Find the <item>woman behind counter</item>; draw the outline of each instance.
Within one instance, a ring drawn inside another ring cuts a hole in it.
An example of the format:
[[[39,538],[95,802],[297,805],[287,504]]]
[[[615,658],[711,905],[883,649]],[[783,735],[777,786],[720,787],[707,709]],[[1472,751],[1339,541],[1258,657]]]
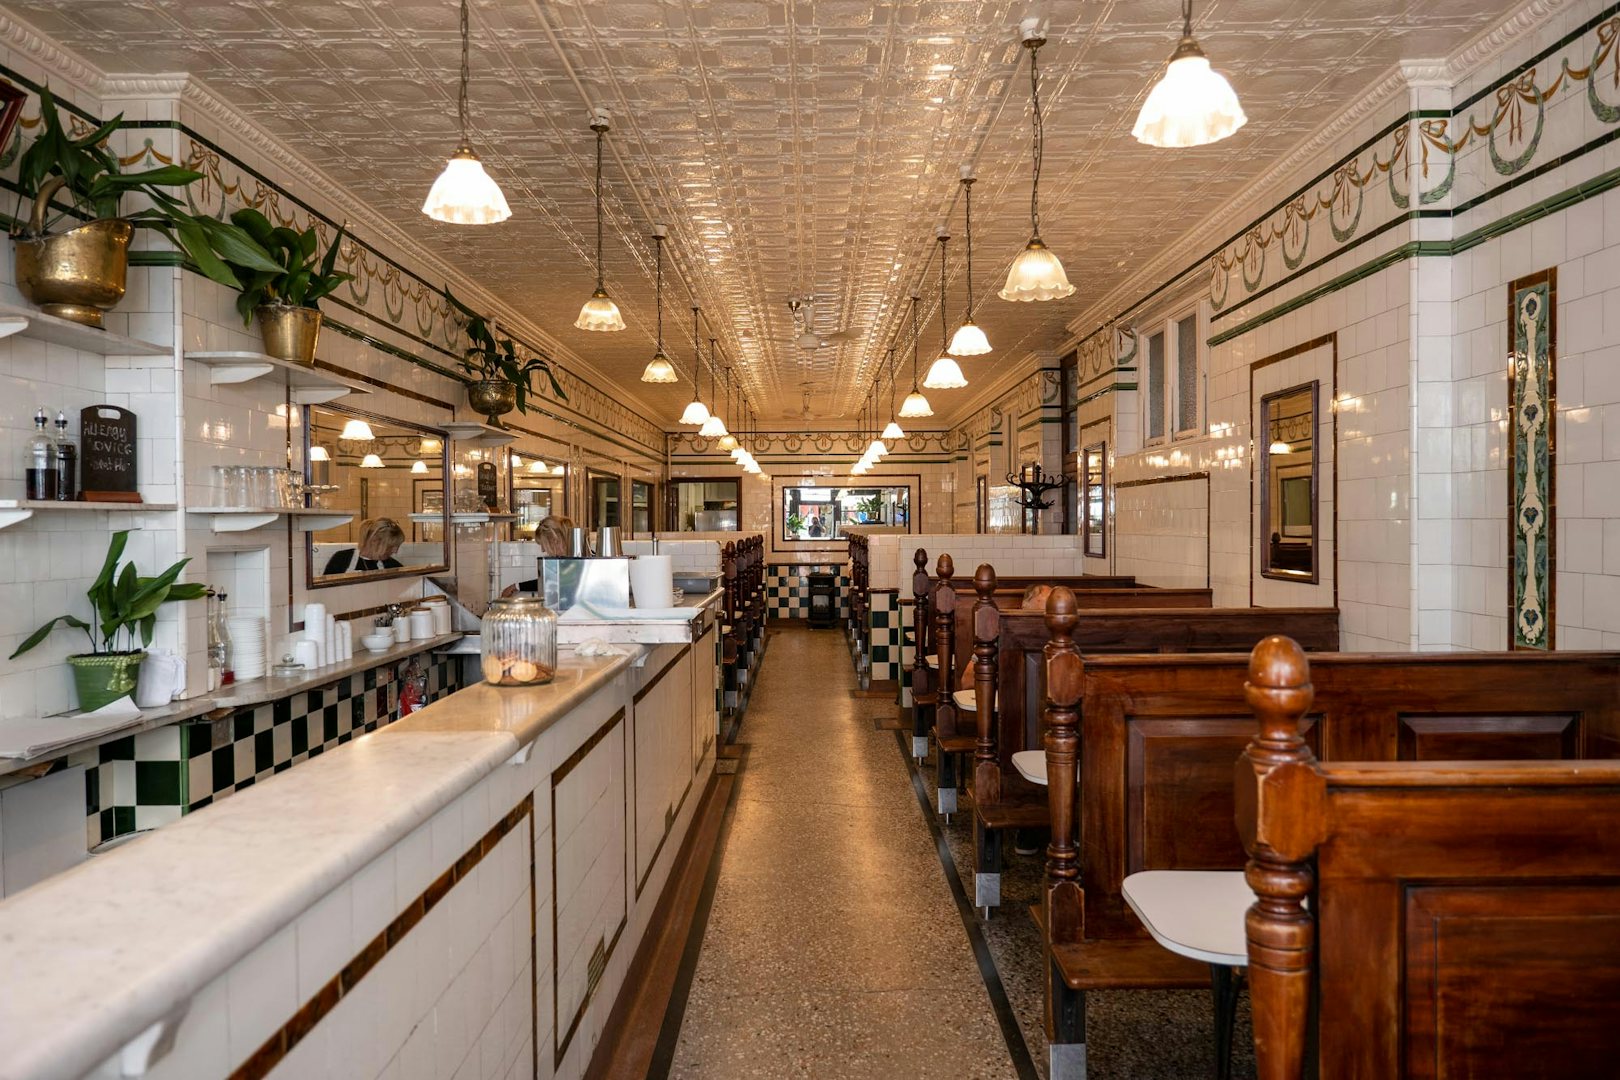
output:
[[[542,520],[536,528],[535,539],[545,557],[565,557],[570,555],[570,539],[575,526],[571,519],[565,516],[552,515]],[[507,587],[501,594],[505,598],[520,592],[538,593],[540,588],[539,579],[528,579]]]
[[[328,575],[365,571],[402,568],[404,564],[394,557],[406,539],[403,531],[393,519],[386,517],[366,519],[361,525],[357,546],[334,552],[322,573]]]

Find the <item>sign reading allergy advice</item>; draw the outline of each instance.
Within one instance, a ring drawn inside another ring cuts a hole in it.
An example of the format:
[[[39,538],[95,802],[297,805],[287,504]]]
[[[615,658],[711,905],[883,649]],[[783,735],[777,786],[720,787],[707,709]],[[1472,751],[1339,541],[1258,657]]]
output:
[[[103,404],[81,409],[80,463],[82,499],[86,501],[141,502],[137,489],[136,450],[136,415],[125,408]]]

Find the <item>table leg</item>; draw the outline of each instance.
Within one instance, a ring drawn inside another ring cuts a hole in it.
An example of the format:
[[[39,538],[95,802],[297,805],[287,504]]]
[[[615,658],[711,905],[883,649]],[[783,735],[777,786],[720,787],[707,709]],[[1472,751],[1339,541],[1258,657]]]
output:
[[[1234,968],[1220,964],[1210,964],[1214,1005],[1215,1076],[1220,1080],[1230,1080],[1233,1036],[1234,1032],[1237,991],[1237,976]]]

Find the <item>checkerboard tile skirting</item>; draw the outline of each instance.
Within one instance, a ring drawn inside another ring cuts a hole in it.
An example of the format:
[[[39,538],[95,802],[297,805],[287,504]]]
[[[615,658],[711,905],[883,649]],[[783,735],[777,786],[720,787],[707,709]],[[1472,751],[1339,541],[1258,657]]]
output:
[[[901,632],[897,593],[893,590],[870,590],[866,632],[871,681],[895,680],[898,676],[901,647],[900,636]]]
[[[840,618],[847,619],[849,614],[849,577],[845,567],[822,564],[771,564],[766,567],[766,614],[768,619],[807,619],[809,611],[809,574],[813,572],[838,572],[837,586]]]
[[[90,847],[129,832],[159,827],[399,718],[399,675],[405,660],[337,679],[333,684],[276,701],[237,710],[217,721],[203,718],[152,730],[101,745],[86,756],[87,842]],[[459,689],[459,662],[452,656],[425,660],[429,702]]]

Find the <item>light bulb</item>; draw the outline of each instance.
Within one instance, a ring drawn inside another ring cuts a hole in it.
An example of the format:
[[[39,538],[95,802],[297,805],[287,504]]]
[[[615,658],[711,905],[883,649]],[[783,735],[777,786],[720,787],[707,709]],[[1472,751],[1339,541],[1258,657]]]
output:
[[[625,330],[625,324],[617,306],[603,289],[598,288],[584,305],[574,325],[581,330],[606,332]]]
[[[480,161],[468,146],[463,145],[456,150],[432,186],[421,208],[423,213],[436,220],[453,224],[476,225],[498,223],[510,217],[512,212],[498,184],[485,171]]]
[[[309,457],[310,462],[322,462],[331,460],[329,453],[324,446],[318,445],[314,445],[310,448]]]
[[[410,470],[412,474],[425,474],[430,471],[425,461],[417,460],[413,464]]]
[[[641,375],[641,381],[648,383],[661,384],[672,384],[678,382],[678,376],[670,360],[660,349],[649,362]]]
[[[722,419],[717,415],[712,414],[703,423],[698,435],[707,438],[719,438],[725,436],[728,431]]]
[[[993,351],[983,330],[970,321],[963,323],[952,336],[947,352],[960,356],[981,355]]]
[[[357,441],[370,441],[374,439],[374,435],[368,424],[364,421],[359,419],[350,419],[346,423],[339,436],[340,440]]]
[[[881,433],[880,438],[884,440],[894,440],[904,438],[904,432],[896,420],[890,420]]]
[[[933,415],[933,411],[926,397],[919,391],[914,389],[903,402],[898,414],[900,418],[911,419],[930,417]]]
[[[383,462],[379,455],[375,453],[367,453],[363,458],[359,466],[361,468],[381,468],[385,467]]]
[[[1176,148],[1206,145],[1230,136],[1245,124],[1247,119],[1232,87],[1224,77],[1212,69],[1207,58],[1190,37],[1183,39],[1161,79],[1153,88],[1141,109],[1131,133],[1144,144],[1157,147]]]
[[[1003,300],[1023,302],[1061,299],[1072,295],[1077,290],[1069,282],[1060,260],[1035,236],[1010,267],[1005,285],[999,294]]]
[[[948,355],[941,355],[931,366],[922,383],[924,387],[931,389],[955,389],[967,386],[968,382],[956,361]]]
[[[681,417],[679,423],[687,425],[702,425],[709,419],[710,415],[708,409],[700,400],[695,399],[688,403]]]

